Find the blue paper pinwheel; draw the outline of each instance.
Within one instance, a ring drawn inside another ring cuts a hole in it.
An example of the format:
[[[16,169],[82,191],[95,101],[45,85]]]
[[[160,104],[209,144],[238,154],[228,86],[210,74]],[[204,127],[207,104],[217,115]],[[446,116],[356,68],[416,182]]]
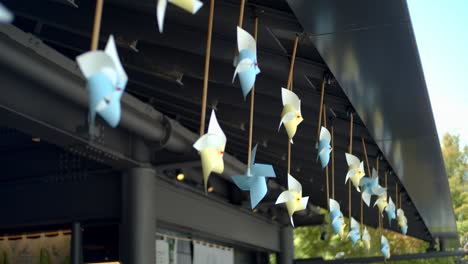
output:
[[[77,62],[79,67],[87,81],[87,88],[89,96],[89,106],[90,128],[94,127],[95,118],[96,112],[112,127],[116,127],[120,121],[121,111],[120,100],[122,96],[128,80],[127,75],[124,70],[119,59],[113,36],[111,35],[106,46],[105,51],[91,51],[83,54],[77,57]]]
[[[370,202],[371,198],[372,195],[379,196],[383,195],[385,193],[386,189],[380,186],[379,183],[379,178],[375,169],[373,169],[372,174],[372,178],[366,177],[361,178],[359,185],[362,189],[362,198],[364,202],[365,202],[367,206],[370,206]]]
[[[390,246],[388,241],[386,237],[382,235],[381,238],[381,252],[385,259],[386,260],[390,258]]]
[[[351,239],[353,246],[356,245],[357,242],[360,238],[360,226],[358,222],[353,218],[351,216],[351,223],[350,230],[347,236],[348,237]]]
[[[389,223],[390,224],[393,219],[396,219],[396,208],[394,202],[393,202],[391,197],[389,195],[389,201],[387,207],[386,206],[385,211],[388,217]]]
[[[257,145],[252,149],[252,153],[250,163],[250,169],[247,169],[246,175],[240,176],[232,176],[234,183],[241,189],[245,191],[250,191],[251,208],[254,209],[267,193],[267,188],[266,177],[276,177],[276,175],[272,165],[255,163],[256,152],[257,150]]]
[[[232,81],[234,82],[236,75],[239,75],[239,79],[244,99],[252,89],[254,85],[256,79],[256,75],[260,73],[260,70],[258,66],[257,59],[256,43],[254,38],[247,32],[241,28],[237,26],[237,34],[238,50],[239,54],[237,60],[235,72]]]
[[[343,214],[340,210],[340,207],[337,201],[333,199],[330,199],[329,202],[330,217],[332,229],[335,234],[339,234],[341,238],[343,238],[344,232],[344,227],[345,227]]]
[[[0,23],[11,23],[13,21],[14,17],[13,13],[10,11],[4,6],[0,3]]]
[[[324,168],[328,165],[330,157],[330,153],[332,152],[332,149],[330,144],[331,140],[331,135],[327,128],[326,128],[322,126],[321,128],[319,141],[318,148],[318,154],[317,159],[320,159],[322,168]]]

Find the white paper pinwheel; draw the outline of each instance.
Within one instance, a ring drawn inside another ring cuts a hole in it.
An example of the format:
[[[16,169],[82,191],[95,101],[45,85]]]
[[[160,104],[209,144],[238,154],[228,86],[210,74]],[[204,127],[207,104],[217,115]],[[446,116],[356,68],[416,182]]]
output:
[[[301,101],[297,95],[288,89],[282,88],[282,94],[283,110],[281,114],[281,120],[278,131],[280,129],[282,124],[284,124],[289,138],[291,142],[297,130],[297,126],[304,120],[301,113]]]
[[[347,153],[345,153],[348,166],[348,170],[345,181],[346,184],[349,178],[359,193],[360,191],[359,185],[361,178],[365,177],[364,164],[364,163],[360,161],[357,157],[351,154]]]
[[[232,176],[234,183],[241,189],[245,191],[250,191],[251,208],[254,209],[267,193],[267,186],[266,177],[276,177],[274,170],[272,165],[255,163],[256,153],[257,149],[257,145],[253,148],[252,152],[250,164],[250,169],[247,169],[246,175],[240,176]]]
[[[377,204],[380,213],[383,217],[383,213],[387,206],[388,206],[387,198],[387,194],[386,190],[383,194],[378,196],[378,198],[374,204],[374,208]]]
[[[381,238],[381,252],[385,259],[386,260],[390,258],[390,246],[388,241],[386,237],[382,235]]]
[[[359,185],[361,187],[362,191],[362,198],[364,202],[365,202],[367,206],[370,206],[370,202],[372,194],[373,195],[378,196],[383,194],[386,190],[386,189],[380,186],[379,183],[379,178],[375,169],[373,169],[372,174],[372,178],[366,177],[361,178]]]
[[[330,157],[330,153],[332,152],[332,149],[330,144],[331,140],[331,135],[327,128],[326,128],[322,126],[321,128],[319,141],[318,150],[318,154],[317,159],[320,159],[322,167],[323,168],[324,168],[328,165]]]
[[[402,234],[406,235],[408,227],[407,219],[405,215],[403,210],[400,207],[397,211],[397,221],[400,228]]]
[[[224,171],[224,164],[223,157],[227,139],[218,122],[215,114],[214,109],[211,114],[210,120],[208,128],[208,133],[205,134],[196,141],[193,146],[200,153],[201,157],[202,166],[205,191],[206,193],[208,180],[211,172],[214,172],[220,174]]]
[[[330,217],[332,229],[334,233],[334,234],[338,234],[342,239],[344,235],[344,230],[345,226],[344,219],[342,212],[340,211],[340,207],[339,203],[335,200],[330,198],[329,203]]]
[[[238,75],[244,99],[252,89],[254,85],[256,79],[256,75],[260,73],[260,70],[258,66],[257,58],[256,43],[254,38],[246,31],[239,27],[237,27],[238,56],[236,61],[235,70],[232,82],[234,82],[236,76]]]
[[[347,236],[348,237],[349,237],[352,242],[353,245],[356,245],[357,242],[360,238],[361,237],[360,232],[360,225],[352,216],[351,219],[351,223],[350,230]]]
[[[120,121],[121,109],[120,100],[122,96],[128,80],[127,74],[125,72],[120,61],[113,36],[111,34],[104,51],[92,51],[84,53],[76,58],[79,67],[84,76],[87,80],[87,88],[89,96],[89,102],[90,130],[94,127],[95,116],[97,112],[111,127],[116,127]]]
[[[4,5],[0,3],[0,23],[11,23],[13,20],[14,16],[12,12],[7,9]]]
[[[363,231],[362,238],[361,238],[365,249],[368,251],[370,250],[371,244],[370,242],[371,238],[369,233],[367,229],[367,227],[365,227]]]
[[[396,219],[396,211],[395,213],[396,208],[394,202],[393,202],[391,197],[389,195],[389,201],[387,207],[386,206],[385,211],[388,217],[389,224],[391,224],[391,221],[394,219]]]
[[[203,2],[202,2],[198,0],[158,0],[157,5],[157,18],[159,30],[162,34],[163,30],[163,26],[168,1],[169,2],[193,14],[197,13],[199,9],[203,6]]]
[[[288,174],[288,190],[282,192],[277,199],[276,204],[286,203],[287,210],[289,215],[292,226],[294,227],[293,216],[294,212],[306,209],[309,197],[302,197],[302,185],[292,176]]]

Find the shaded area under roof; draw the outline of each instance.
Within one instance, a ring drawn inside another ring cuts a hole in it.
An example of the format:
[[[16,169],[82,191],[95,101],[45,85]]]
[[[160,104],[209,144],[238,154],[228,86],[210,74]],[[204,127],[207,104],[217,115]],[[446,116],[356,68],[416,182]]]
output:
[[[289,4],[312,41],[341,86],[386,158],[400,179],[433,237],[457,238],[457,230],[448,182],[432,111],[407,6],[405,1],[391,1],[379,2],[367,0],[352,1],[326,0],[311,1],[301,0],[288,0]]]

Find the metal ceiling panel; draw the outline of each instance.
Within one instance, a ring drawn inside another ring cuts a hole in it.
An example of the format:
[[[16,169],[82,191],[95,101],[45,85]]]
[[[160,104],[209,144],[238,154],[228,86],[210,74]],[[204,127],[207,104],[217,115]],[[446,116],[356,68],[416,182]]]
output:
[[[379,147],[399,177],[433,237],[456,238],[457,232],[451,197],[437,133],[420,60],[407,7],[405,1],[384,1],[362,0],[357,1],[335,0],[287,0],[306,32],[311,33],[310,38],[348,97]]]

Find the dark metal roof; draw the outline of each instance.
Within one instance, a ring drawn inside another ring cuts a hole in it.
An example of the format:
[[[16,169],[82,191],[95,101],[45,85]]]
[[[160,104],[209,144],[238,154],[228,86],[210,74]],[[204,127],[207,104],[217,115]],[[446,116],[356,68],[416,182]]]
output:
[[[321,0],[315,1],[287,0],[318,50],[363,121],[370,133],[403,184],[433,237],[458,237],[448,182],[427,89],[406,1],[383,1],[361,0],[357,1]]]

